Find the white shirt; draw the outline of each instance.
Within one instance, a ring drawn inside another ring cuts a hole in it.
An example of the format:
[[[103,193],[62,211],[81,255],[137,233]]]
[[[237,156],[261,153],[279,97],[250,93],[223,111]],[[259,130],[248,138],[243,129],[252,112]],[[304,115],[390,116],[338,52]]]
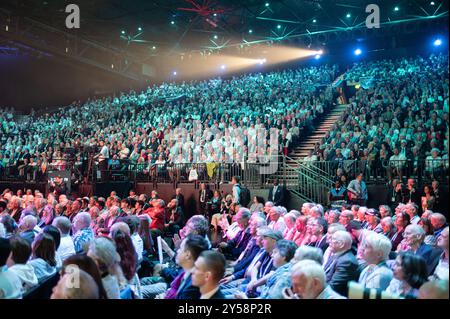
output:
[[[141,261],[144,247],[142,238],[138,235],[140,234],[134,233],[136,234],[131,235],[132,242],[138,257],[138,261]]]
[[[18,276],[7,268],[5,265],[3,268],[0,268],[0,299],[18,299],[22,297],[22,283]]]
[[[73,241],[70,235],[65,235],[61,237],[60,245],[57,251],[62,261],[75,254],[75,249]]]

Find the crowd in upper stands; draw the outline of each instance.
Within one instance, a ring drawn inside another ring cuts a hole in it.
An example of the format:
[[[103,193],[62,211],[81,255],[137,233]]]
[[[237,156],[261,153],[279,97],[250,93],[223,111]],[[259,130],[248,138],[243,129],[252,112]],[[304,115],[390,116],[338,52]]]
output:
[[[311,161],[317,160],[332,161],[345,172],[353,172],[356,161],[363,161],[362,167],[357,167],[356,171],[365,170],[367,176],[387,176],[399,178],[406,176],[418,176],[422,173],[432,177],[439,177],[448,167],[449,105],[448,56],[440,54],[427,57],[407,58],[356,63],[345,75],[346,80],[360,84],[361,88],[357,90],[355,96],[349,100],[350,105],[339,121],[335,124],[324,138],[316,145],[315,151],[305,159]]]
[[[102,148],[100,144],[102,140],[109,151],[99,159],[107,158],[110,166],[119,165],[121,161],[141,164],[141,171],[148,173],[155,164],[223,162],[243,162],[244,155],[250,162],[265,161],[266,156],[273,156],[287,151],[298,139],[302,130],[312,131],[314,119],[319,116],[330,106],[332,98],[331,90],[326,88],[334,79],[338,71],[336,66],[321,66],[261,74],[250,74],[226,80],[218,79],[186,83],[155,85],[139,93],[133,91],[119,96],[87,101],[83,104],[75,103],[52,114],[34,115],[29,120],[16,123],[10,112],[4,111],[0,113],[1,126],[0,169],[11,175],[18,175],[34,180],[51,168],[60,169],[68,166],[67,150],[73,149],[71,163],[81,171],[86,152]],[[278,129],[271,138],[270,128]],[[83,151],[83,156],[77,156]]]
[[[211,196],[218,197],[215,205],[208,205],[206,209],[190,217],[185,214],[185,200],[180,188],[167,203],[153,190],[150,196],[133,192],[121,199],[113,191],[108,198],[98,197],[70,199],[65,194],[51,193],[46,198],[39,191],[22,193],[5,190],[0,198],[0,296],[4,298],[47,298],[52,288],[51,297],[57,299],[89,298],[121,299],[224,299],[329,299],[362,298],[364,289],[375,289],[387,296],[397,298],[448,298],[449,250],[447,219],[441,212],[426,210],[420,216],[418,206],[412,201],[371,208],[364,206],[345,204],[339,209],[326,209],[319,203],[306,203],[298,210],[286,211],[282,186],[275,184],[269,192],[268,201],[255,196],[252,202],[243,206],[239,178],[233,177],[233,193],[221,198],[218,192],[212,194],[203,186],[199,192],[199,199],[206,196],[213,203]],[[73,287],[74,275],[80,283],[80,288]],[[158,247],[164,252],[160,257]]]

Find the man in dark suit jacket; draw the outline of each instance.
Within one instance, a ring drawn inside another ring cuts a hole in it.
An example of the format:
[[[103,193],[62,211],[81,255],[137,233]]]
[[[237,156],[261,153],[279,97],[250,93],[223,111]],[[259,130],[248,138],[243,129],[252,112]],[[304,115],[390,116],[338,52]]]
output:
[[[275,178],[273,183],[273,187],[269,190],[268,202],[269,201],[273,202],[275,206],[286,206],[285,203],[285,189],[284,187],[279,185],[279,182],[277,178]]]
[[[245,208],[240,208],[236,215],[236,220],[240,228],[239,232],[237,234],[234,238],[227,242],[220,242],[219,247],[224,254],[230,256],[233,260],[237,259],[242,252],[246,247],[248,243],[252,236],[250,233],[249,225],[250,217],[251,219],[251,214],[249,210]]]
[[[200,299],[226,299],[220,288],[219,283],[225,272],[226,261],[224,255],[216,251],[207,250],[202,252],[196,261],[192,275],[192,285],[198,287],[199,287],[201,295]]]
[[[208,211],[207,207],[208,203],[211,199],[213,196],[213,192],[209,189],[205,183],[201,183],[200,185],[199,198],[199,214],[204,215],[206,218],[207,216]]]
[[[348,296],[348,283],[351,281],[358,281],[359,277],[359,264],[354,254],[351,249],[352,243],[352,237],[347,231],[337,231],[332,236],[330,243],[331,255],[324,267],[327,282],[334,291],[344,296]]]
[[[180,192],[182,191],[181,188],[177,188],[176,191],[175,195],[171,198],[173,199],[177,199],[178,201],[178,206],[181,207],[181,208],[184,213],[184,208],[185,202],[184,195]]]

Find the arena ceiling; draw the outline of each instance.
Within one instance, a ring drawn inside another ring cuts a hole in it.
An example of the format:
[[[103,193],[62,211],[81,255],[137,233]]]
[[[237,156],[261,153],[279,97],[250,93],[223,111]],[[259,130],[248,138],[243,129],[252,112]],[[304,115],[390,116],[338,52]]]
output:
[[[374,3],[380,7],[381,29],[394,28],[397,22],[420,21],[430,21],[434,18],[448,17],[448,0],[431,1],[427,0],[380,0],[370,1],[348,0],[187,0],[75,0],[68,1],[54,0],[2,0],[0,6],[15,15],[22,15],[50,25],[58,29],[64,29],[64,22],[67,15],[64,9],[67,4],[74,3],[80,7],[81,15],[81,27],[76,33],[91,40],[123,49],[134,54],[148,54],[152,55],[181,54],[194,51],[218,50],[235,47],[239,49],[246,45],[282,41],[304,45],[311,45],[314,41],[325,42],[339,39],[339,33],[352,32],[359,29],[361,37],[365,36],[364,24],[367,16],[366,9],[367,4]]]

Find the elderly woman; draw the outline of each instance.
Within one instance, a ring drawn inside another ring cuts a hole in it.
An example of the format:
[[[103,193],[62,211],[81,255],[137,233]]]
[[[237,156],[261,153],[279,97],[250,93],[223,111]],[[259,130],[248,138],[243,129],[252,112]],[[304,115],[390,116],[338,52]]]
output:
[[[122,269],[120,264],[121,260],[120,256],[116,249],[115,243],[112,239],[105,237],[98,237],[91,242],[89,248],[87,255],[95,261],[98,267],[102,279],[102,283],[106,292],[108,299],[120,299],[120,291],[127,285],[127,281],[123,274]]]

